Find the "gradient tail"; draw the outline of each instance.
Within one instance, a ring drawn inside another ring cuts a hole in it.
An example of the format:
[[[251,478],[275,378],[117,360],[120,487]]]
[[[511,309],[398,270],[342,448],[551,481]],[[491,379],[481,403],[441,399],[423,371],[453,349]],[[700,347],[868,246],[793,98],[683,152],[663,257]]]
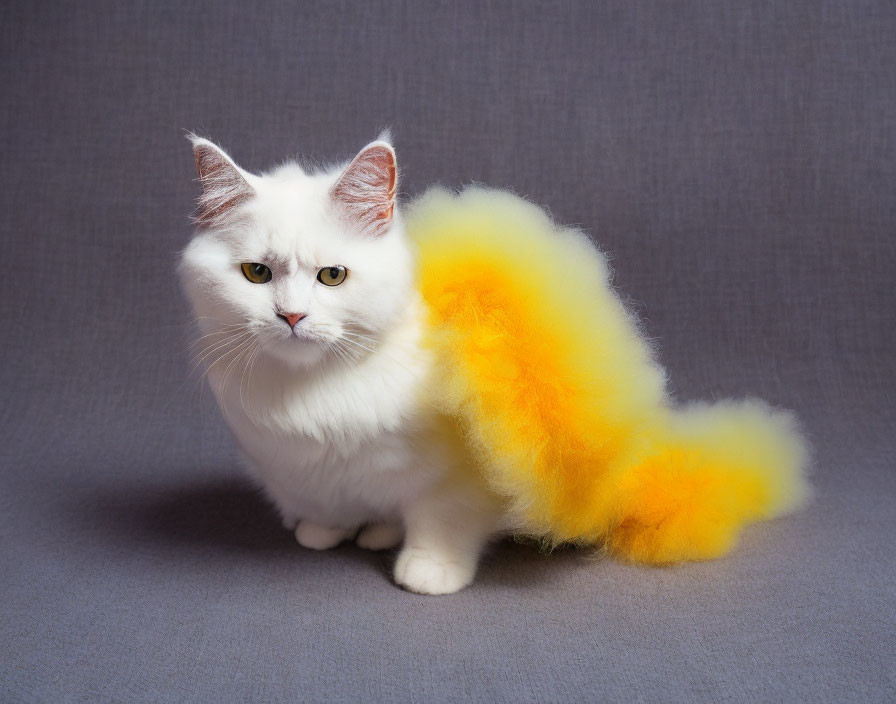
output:
[[[667,437],[662,438],[648,458],[622,474],[619,484],[619,519],[607,542],[608,550],[619,558],[639,563],[662,564],[711,559],[723,555],[733,547],[743,527],[752,522],[778,516],[802,506],[808,498],[809,486],[805,475],[808,457],[806,444],[791,413],[775,410],[759,400],[688,405],[673,411]]]

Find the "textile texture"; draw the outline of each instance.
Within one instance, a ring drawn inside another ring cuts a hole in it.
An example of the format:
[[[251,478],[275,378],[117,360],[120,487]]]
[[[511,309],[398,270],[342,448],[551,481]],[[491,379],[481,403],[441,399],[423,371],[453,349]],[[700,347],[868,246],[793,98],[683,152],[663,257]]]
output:
[[[891,2],[472,2],[205,3],[191,2],[79,3],[5,2],[0,10],[2,208],[0,482],[0,698],[3,702],[582,701],[892,701],[896,696],[894,346],[896,244],[896,6]],[[677,399],[757,396],[797,412],[812,442],[814,501],[800,514],[750,528],[731,557],[662,570],[630,566],[571,549],[543,555],[529,545],[506,542],[492,547],[473,586],[451,597],[421,597],[390,584],[391,555],[367,553],[348,545],[321,554],[301,549],[243,474],[232,440],[189,360],[189,316],[173,273],[198,189],[186,129],[215,139],[249,170],[261,170],[290,155],[346,159],[387,125],[394,130],[405,199],[438,182],[453,188],[472,181],[507,188],[549,207],[557,221],[583,227],[611,256],[616,285],[658,346]]]

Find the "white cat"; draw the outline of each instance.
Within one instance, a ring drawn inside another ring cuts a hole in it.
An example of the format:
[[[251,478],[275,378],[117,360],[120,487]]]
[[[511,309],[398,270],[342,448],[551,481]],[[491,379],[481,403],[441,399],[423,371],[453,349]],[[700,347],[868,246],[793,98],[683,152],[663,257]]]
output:
[[[474,473],[464,470],[465,459],[448,436],[451,431],[421,393],[432,372],[432,360],[421,344],[424,321],[420,296],[414,285],[413,259],[396,202],[396,156],[386,137],[367,145],[348,166],[310,172],[291,162],[261,176],[245,172],[212,142],[193,136],[194,153],[203,191],[197,215],[198,232],[183,254],[179,273],[202,331],[198,344],[218,403],[250,467],[301,546],[323,551],[353,537],[361,547],[377,550],[403,544],[395,566],[395,580],[407,589],[426,594],[451,593],[471,583],[481,550],[489,538],[508,528],[499,500]]]
[[[203,333],[196,344],[221,409],[252,470],[303,547],[325,550],[353,537],[364,548],[387,549],[403,543],[395,565],[395,581],[413,591],[430,594],[451,593],[471,583],[482,548],[491,537],[509,532],[531,535],[548,543],[604,544],[611,555],[645,564],[666,564],[719,557],[732,548],[743,525],[794,510],[808,497],[806,444],[792,415],[755,400],[673,407],[664,388],[665,375],[609,283],[605,259],[582,233],[555,225],[539,208],[507,193],[470,188],[458,197],[436,190],[416,202],[408,214],[413,251],[396,200],[397,169],[394,151],[385,138],[367,145],[349,165],[309,173],[292,162],[260,176],[245,172],[208,140],[192,138],[201,185],[197,234],[185,251],[179,272]]]

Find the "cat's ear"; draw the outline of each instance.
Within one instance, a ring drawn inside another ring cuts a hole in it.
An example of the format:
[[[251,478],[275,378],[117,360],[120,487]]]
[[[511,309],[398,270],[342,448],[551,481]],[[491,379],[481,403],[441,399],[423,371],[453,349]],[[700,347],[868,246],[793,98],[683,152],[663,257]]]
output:
[[[363,232],[376,236],[386,234],[392,222],[396,198],[397,176],[397,166],[395,152],[391,145],[382,138],[365,146],[345,169],[332,188],[330,194],[332,199],[355,224],[360,226]]]
[[[199,198],[195,219],[200,226],[221,226],[233,215],[235,208],[256,194],[248,180],[249,176],[220,148],[208,140],[189,134],[193,147],[193,152],[202,192]]]

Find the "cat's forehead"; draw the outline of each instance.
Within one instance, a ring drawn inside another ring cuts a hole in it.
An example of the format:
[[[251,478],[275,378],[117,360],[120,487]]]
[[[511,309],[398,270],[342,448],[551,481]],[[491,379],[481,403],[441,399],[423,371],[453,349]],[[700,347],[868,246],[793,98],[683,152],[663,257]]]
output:
[[[256,196],[255,203],[255,210],[258,217],[266,218],[272,225],[282,220],[288,223],[304,219],[320,219],[330,211],[330,193],[335,178],[324,173],[318,174],[306,174],[298,165],[286,165],[273,172],[257,178],[255,185]]]
[[[307,174],[296,165],[286,165],[276,171],[258,178],[255,185],[256,197],[252,206],[256,235],[269,252],[270,256],[285,259],[297,258],[301,261],[314,261],[337,251],[345,242],[339,220],[333,208],[330,191],[337,176],[325,173]]]

